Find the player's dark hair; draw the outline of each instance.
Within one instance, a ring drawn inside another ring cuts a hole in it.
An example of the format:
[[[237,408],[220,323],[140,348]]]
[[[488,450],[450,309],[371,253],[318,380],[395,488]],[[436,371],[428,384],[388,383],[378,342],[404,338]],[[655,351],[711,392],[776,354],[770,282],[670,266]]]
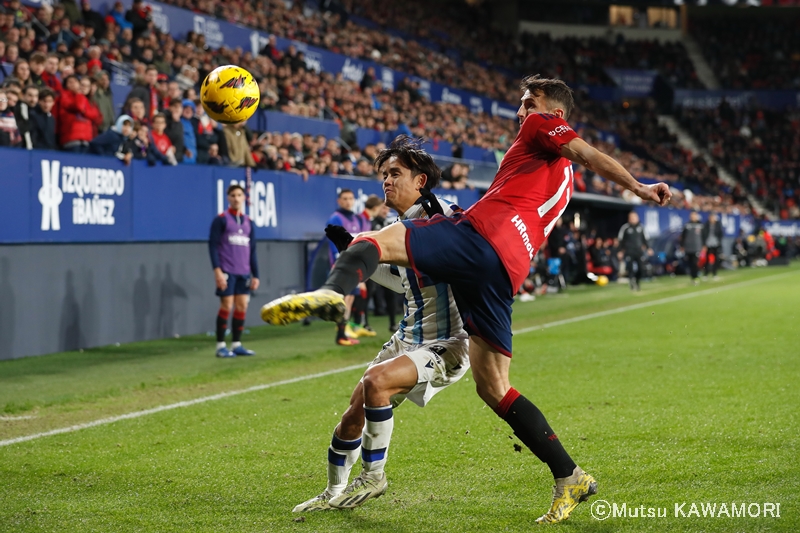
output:
[[[375,159],[374,168],[378,169],[392,157],[396,157],[400,164],[411,171],[414,177],[424,173],[428,177],[425,185],[429,190],[438,186],[441,176],[441,170],[436,164],[430,155],[421,148],[425,139],[417,138],[406,135],[398,135],[387,148],[380,151]]]
[[[343,195],[347,193],[354,194],[352,190],[347,188],[344,188],[340,190],[337,196],[337,199],[341,198]]]
[[[227,190],[226,195],[230,195],[233,191],[238,190],[236,189],[241,190],[243,194],[246,194],[244,188],[240,185],[236,183],[234,183],[229,186]]]
[[[365,203],[365,209],[371,209],[381,205],[385,202],[376,195],[370,195],[367,199]]]
[[[524,77],[520,84],[520,89],[524,91],[527,90],[533,94],[540,93],[552,103],[560,104],[563,108],[564,112],[564,121],[568,118],[575,106],[573,96],[573,91],[563,80],[555,79],[543,78],[538,74]]]

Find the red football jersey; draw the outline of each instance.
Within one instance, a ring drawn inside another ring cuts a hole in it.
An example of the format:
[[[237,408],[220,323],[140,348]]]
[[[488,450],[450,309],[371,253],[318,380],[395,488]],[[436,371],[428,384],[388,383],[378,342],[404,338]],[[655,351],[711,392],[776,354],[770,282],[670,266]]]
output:
[[[525,120],[513,144],[506,154],[491,186],[484,196],[465,213],[475,228],[492,246],[504,264],[515,292],[521,285],[529,273],[530,262],[563,213],[574,192],[572,163],[560,155],[560,147],[578,136],[563,119],[551,114],[531,114]]]

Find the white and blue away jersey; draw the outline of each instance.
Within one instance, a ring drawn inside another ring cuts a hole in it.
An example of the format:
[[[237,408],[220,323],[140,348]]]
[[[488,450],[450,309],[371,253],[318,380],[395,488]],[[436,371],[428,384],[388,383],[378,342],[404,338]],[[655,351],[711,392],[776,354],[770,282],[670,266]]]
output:
[[[463,324],[449,285],[445,283],[434,283],[422,273],[419,279],[412,269],[382,264],[372,276],[372,280],[388,288],[404,295],[404,316],[395,335],[399,340],[412,344],[421,344],[455,338],[467,339],[468,335],[463,328]],[[398,219],[401,220],[428,217],[421,205],[415,204]],[[454,211],[452,205],[442,199],[438,199],[446,216],[451,216]]]

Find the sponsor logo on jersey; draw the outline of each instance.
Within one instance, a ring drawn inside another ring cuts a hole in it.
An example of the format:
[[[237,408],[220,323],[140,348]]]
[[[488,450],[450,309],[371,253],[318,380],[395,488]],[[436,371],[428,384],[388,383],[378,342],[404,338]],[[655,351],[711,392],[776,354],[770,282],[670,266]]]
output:
[[[519,233],[522,240],[524,246],[528,252],[529,258],[532,261],[534,254],[534,248],[530,240],[529,236],[527,232],[527,227],[519,215],[515,215],[511,220],[511,221],[515,226]]]
[[[572,128],[566,125],[559,125],[553,130],[548,132],[548,135],[552,136],[556,136],[556,135],[560,136],[569,131],[572,131]]]

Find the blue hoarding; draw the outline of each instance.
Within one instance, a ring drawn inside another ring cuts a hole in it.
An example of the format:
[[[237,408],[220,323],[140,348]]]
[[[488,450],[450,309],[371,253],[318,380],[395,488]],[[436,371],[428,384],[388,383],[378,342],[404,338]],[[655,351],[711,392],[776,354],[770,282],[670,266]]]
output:
[[[125,166],[116,159],[55,152],[0,148],[0,155],[6,169],[0,177],[0,243],[190,241],[206,241],[212,218],[226,208],[225,190],[234,182],[247,186],[245,169],[194,165],[148,167],[145,163],[135,160],[131,166]],[[250,185],[250,202],[246,210],[253,220],[258,238],[268,240],[317,240],[322,234],[327,220],[336,207],[336,196],[341,187],[354,190],[359,211],[371,193],[383,197],[381,185],[377,180],[313,176],[306,182],[298,175],[284,172],[254,171]],[[478,200],[479,194],[475,190],[437,191],[441,196],[466,208]]]

